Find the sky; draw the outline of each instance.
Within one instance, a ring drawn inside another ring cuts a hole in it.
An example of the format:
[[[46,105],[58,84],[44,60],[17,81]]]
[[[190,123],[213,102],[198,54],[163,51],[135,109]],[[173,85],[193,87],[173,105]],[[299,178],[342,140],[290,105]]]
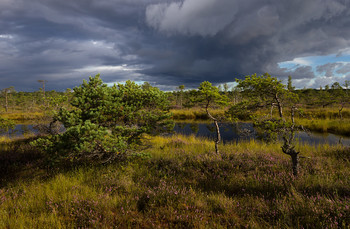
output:
[[[46,80],[46,89],[60,91],[80,85],[84,79],[99,74],[105,83],[109,84],[131,80],[139,82],[147,81],[163,90],[175,90],[180,84],[188,88],[197,88],[201,82],[208,81],[216,85],[233,82],[247,75],[269,73],[286,83],[288,75],[292,76],[294,86],[298,88],[317,88],[337,81],[343,84],[346,80],[350,80],[350,0],[179,0],[16,0],[0,0],[0,89],[14,86],[17,91],[35,91],[42,85],[37,80]]]

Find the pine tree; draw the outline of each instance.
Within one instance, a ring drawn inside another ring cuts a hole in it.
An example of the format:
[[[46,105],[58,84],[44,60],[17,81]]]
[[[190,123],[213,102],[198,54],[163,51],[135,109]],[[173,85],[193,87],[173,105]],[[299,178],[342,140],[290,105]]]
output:
[[[45,151],[50,155],[49,161],[77,161],[105,163],[117,159],[119,155],[124,155],[141,144],[141,141],[144,134],[155,134],[173,128],[173,123],[169,110],[166,94],[154,87],[143,87],[131,81],[109,87],[103,83],[98,74],[94,77],[90,77],[89,82],[84,80],[82,85],[74,88],[74,94],[71,103],[72,109],[62,108],[54,117],[54,121],[58,121],[62,123],[67,131],[63,133],[36,140],[33,145],[37,146]]]

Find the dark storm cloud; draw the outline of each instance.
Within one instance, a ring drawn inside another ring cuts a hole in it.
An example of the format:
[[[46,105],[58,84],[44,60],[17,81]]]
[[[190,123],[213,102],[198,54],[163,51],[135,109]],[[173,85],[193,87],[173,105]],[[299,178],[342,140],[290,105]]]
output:
[[[203,61],[207,67],[211,66],[212,71],[205,71],[202,77],[216,82],[231,81],[235,76],[250,74],[256,72],[261,73],[266,71],[283,78],[290,74],[295,78],[314,78],[314,74],[310,66],[301,66],[294,70],[281,69],[277,66],[277,62],[292,60],[296,57],[312,55],[323,55],[336,52],[349,46],[349,3],[342,1],[233,1],[226,0],[218,1],[206,0],[202,1],[186,0],[187,1],[168,4],[161,4],[149,6],[146,12],[146,17],[150,26],[171,38],[177,36],[192,37],[196,36],[200,39],[211,40],[208,44],[198,46],[191,43],[181,43],[182,47],[191,51],[191,55],[187,55],[186,67],[187,81],[193,73],[196,77],[202,69],[196,63]],[[206,56],[201,54],[202,49],[207,50],[220,50],[220,57],[227,61],[221,65],[215,66],[218,58],[215,54]],[[180,69],[184,65],[171,62],[176,65],[169,65],[168,71],[155,66],[153,74],[171,72],[172,69]],[[215,27],[210,23],[216,20],[220,21]]]
[[[297,0],[293,1],[281,0],[251,0],[247,1],[231,0],[167,0],[81,0],[69,1],[47,0],[1,0],[0,5],[0,81],[1,87],[15,86],[18,90],[35,90],[38,86],[37,79],[48,79],[48,88],[60,90],[80,84],[82,79],[100,72],[105,82],[122,81],[128,79],[149,81],[159,86],[169,87],[184,84],[188,87],[197,87],[200,82],[206,80],[216,83],[228,82],[248,74],[268,72],[283,79],[289,75],[296,79],[309,79],[316,77],[309,66],[299,66],[294,71],[278,68],[278,62],[292,60],[297,57],[339,53],[350,45],[350,19],[350,1],[338,0],[331,1],[323,0]],[[346,67],[337,69],[340,73],[346,71]]]
[[[46,1],[35,0],[31,1],[12,0],[0,2],[0,69],[1,75],[0,82],[2,87],[13,85],[20,90],[34,90],[38,88],[37,79],[48,79],[48,88],[57,89],[62,89],[80,84],[83,78],[99,72],[93,70],[90,66],[118,66],[127,64],[134,65],[141,64],[136,61],[137,57],[133,55],[133,43],[140,43],[140,32],[137,27],[145,9],[140,6],[139,1]],[[111,71],[99,68],[104,74],[103,79],[107,81],[120,80],[131,78],[130,71],[120,70]]]

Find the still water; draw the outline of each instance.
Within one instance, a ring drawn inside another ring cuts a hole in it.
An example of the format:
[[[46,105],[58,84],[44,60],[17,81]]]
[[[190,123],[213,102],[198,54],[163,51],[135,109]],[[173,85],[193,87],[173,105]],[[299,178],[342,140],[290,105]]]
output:
[[[238,142],[243,140],[256,139],[257,137],[253,127],[251,123],[242,123],[234,124],[224,123],[220,125],[220,131],[223,143],[234,142]],[[350,146],[350,138],[348,137],[340,136],[328,133],[302,132],[298,132],[296,135],[296,139],[298,139],[300,143],[311,144],[309,145],[328,144],[333,145],[341,143],[345,146]],[[212,139],[216,139],[216,132],[214,124],[208,123],[176,123],[174,130],[175,133],[179,133],[185,135],[191,135],[193,134],[197,136],[206,137]]]
[[[254,129],[251,123],[242,123],[234,124],[224,123],[220,125],[220,131],[223,143],[234,142],[238,142],[243,140],[256,139],[257,137],[255,133]],[[350,146],[350,138],[327,133],[322,133],[308,132],[310,133],[303,132],[299,132],[296,136],[300,143],[305,143],[313,145],[324,144],[326,143],[332,145],[339,144],[339,142],[346,146]],[[192,135],[214,139],[216,138],[216,132],[214,124],[210,123],[176,123],[174,129],[174,133],[177,133],[185,135]],[[0,135],[7,135],[11,137],[19,137],[28,134],[38,134],[39,130],[33,125],[20,124],[15,126],[15,128],[7,133],[1,132]]]

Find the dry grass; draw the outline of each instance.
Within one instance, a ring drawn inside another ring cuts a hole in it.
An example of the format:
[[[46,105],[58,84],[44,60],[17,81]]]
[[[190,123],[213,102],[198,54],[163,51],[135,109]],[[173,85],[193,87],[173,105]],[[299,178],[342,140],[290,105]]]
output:
[[[0,161],[13,176],[3,177],[0,192],[0,228],[225,228],[346,228],[350,226],[350,150],[339,146],[321,145],[317,147],[306,145],[299,145],[297,149],[310,158],[301,161],[300,175],[297,179],[291,175],[290,159],[281,153],[280,145],[276,144],[269,145],[254,141],[232,144],[220,145],[220,154],[214,154],[214,143],[206,139],[177,135],[170,137],[155,137],[150,139],[151,148],[135,154],[125,161],[103,166],[86,166],[67,171],[46,171],[41,169],[41,156],[34,153],[25,141],[13,143],[21,146],[14,155],[13,147],[7,150],[2,150]]]

